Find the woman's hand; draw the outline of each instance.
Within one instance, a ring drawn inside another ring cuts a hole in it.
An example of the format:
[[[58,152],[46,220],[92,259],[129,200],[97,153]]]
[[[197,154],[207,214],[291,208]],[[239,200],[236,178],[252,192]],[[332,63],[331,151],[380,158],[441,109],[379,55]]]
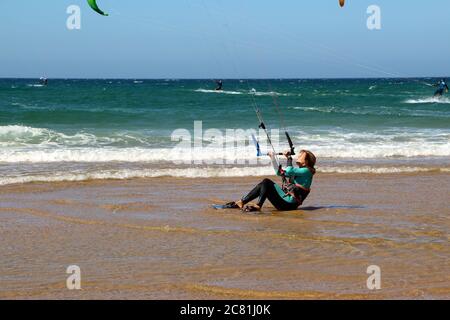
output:
[[[290,150],[287,150],[283,152],[283,155],[287,158],[288,158],[292,155],[291,154]]]
[[[271,151],[268,152],[269,157],[273,158],[274,157],[274,153]]]

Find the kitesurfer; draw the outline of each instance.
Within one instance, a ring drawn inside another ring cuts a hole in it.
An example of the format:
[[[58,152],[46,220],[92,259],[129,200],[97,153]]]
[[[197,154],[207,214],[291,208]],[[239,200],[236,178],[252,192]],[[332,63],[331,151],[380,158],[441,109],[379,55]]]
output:
[[[442,96],[444,94],[444,90],[446,92],[448,92],[449,88],[447,84],[446,83],[445,79],[442,79],[441,81],[436,84],[435,83],[435,87],[439,87],[438,88],[435,93],[434,96]]]
[[[267,198],[275,208],[281,211],[287,211],[296,210],[303,202],[309,194],[313,178],[315,172],[316,156],[311,152],[303,149],[299,154],[296,162],[299,167],[295,168],[292,163],[293,161],[290,151],[283,153],[287,159],[287,166],[284,170],[280,168],[277,173],[278,176],[282,176],[286,179],[286,183],[281,187],[270,179],[265,179],[260,183],[247,195],[237,202],[230,202],[225,205],[226,208],[239,208],[246,212],[260,211],[263,206]],[[258,198],[257,205],[249,205],[247,204]],[[268,154],[273,157],[273,153]]]
[[[48,79],[44,77],[41,77],[40,80],[40,84],[44,86],[47,86],[48,84]]]
[[[217,85],[215,90],[217,91],[221,91],[223,86],[223,81],[221,80],[217,80],[216,82],[216,86]]]

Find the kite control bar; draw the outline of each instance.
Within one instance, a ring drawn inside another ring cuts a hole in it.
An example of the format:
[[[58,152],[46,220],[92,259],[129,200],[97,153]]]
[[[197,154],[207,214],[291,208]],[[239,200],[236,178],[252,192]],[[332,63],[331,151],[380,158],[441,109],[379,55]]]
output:
[[[289,134],[287,131],[285,131],[285,135],[287,139],[290,149],[290,155],[295,155],[295,147]],[[264,130],[267,134],[267,130],[265,125],[264,122],[261,122],[259,126],[259,128]],[[258,142],[257,141],[253,134],[252,136],[252,140],[253,138],[254,142]],[[269,142],[274,150],[271,139],[270,139]],[[275,153],[278,155],[284,155],[284,153]]]
[[[262,153],[261,150],[260,145],[258,141],[254,135],[252,133],[252,140],[257,150],[257,157],[266,156],[270,155],[268,154],[270,153]],[[286,154],[282,153],[275,153],[275,155],[283,156]],[[293,152],[291,151],[290,155],[294,155],[296,153],[291,153]],[[291,150],[292,150],[295,148],[291,148]]]

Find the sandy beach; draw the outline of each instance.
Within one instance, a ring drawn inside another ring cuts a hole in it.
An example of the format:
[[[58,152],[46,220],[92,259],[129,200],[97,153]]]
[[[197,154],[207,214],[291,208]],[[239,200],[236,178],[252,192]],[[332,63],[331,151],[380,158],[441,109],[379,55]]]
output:
[[[261,214],[245,214],[235,210],[219,211],[211,209],[211,205],[239,198],[261,178],[237,178],[197,179],[163,178],[50,183],[33,183],[0,187],[0,299],[354,299],[450,299],[449,197],[450,173],[440,173],[344,175],[318,173],[313,191],[301,211],[278,212],[268,205]],[[70,265],[79,265],[82,275],[82,289],[74,292],[66,288],[66,268]],[[380,266],[382,274],[382,290],[371,291],[366,288],[367,268],[370,264]]]

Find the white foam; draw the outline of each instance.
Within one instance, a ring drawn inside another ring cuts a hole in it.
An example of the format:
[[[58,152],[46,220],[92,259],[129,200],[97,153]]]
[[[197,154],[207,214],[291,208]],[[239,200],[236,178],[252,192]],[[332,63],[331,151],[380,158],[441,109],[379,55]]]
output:
[[[354,159],[401,158],[424,157],[446,157],[450,156],[450,142],[445,144],[430,143],[426,144],[417,141],[417,142],[394,143],[384,144],[381,142],[370,144],[360,145],[362,144],[341,143],[334,146],[329,145],[325,146],[316,145],[309,143],[304,147],[307,149],[314,150],[318,157]]]
[[[450,104],[450,99],[443,97],[428,97],[430,98],[414,99],[410,99],[405,101],[405,103],[410,104]]]
[[[277,92],[273,91],[267,92],[261,92],[255,90],[255,89],[251,89],[249,93],[254,95],[257,96],[291,96],[294,94],[282,93]]]
[[[96,136],[95,134],[81,131],[73,134],[67,134],[44,128],[38,128],[16,125],[11,125],[7,126],[0,126],[0,147],[29,147],[30,152],[34,148],[42,149],[48,147],[54,148],[58,147],[62,149],[65,148],[85,146],[98,147],[114,144],[124,144],[122,145],[136,144],[144,146],[149,146],[149,142],[152,137],[146,137],[141,133],[115,132],[108,136]]]
[[[184,148],[141,148],[137,147],[133,148],[97,147],[55,148],[48,147],[44,148],[6,148],[0,149],[0,162],[9,163],[16,163],[20,162],[37,163],[76,162],[95,163],[121,162],[140,163],[154,163],[167,162],[171,163],[178,158],[188,162],[196,162],[216,164],[223,164],[227,160],[233,163],[237,161],[256,161],[256,151],[253,145],[245,147],[225,149],[208,147],[188,149]]]
[[[200,149],[173,148],[144,148],[140,147],[130,148],[106,147],[68,147],[60,148],[56,146],[52,148],[50,143],[45,147],[5,147],[0,149],[0,162],[9,163],[25,162],[34,163],[79,162],[139,162],[147,163],[158,162],[170,162],[174,159],[183,159],[189,161],[198,161],[206,163],[222,163],[226,160],[233,162],[238,161],[255,161],[256,153],[254,146],[227,148],[204,147]],[[333,140],[337,143],[333,145],[325,139],[319,137],[314,141],[310,141],[301,147],[312,151],[320,158],[345,159],[374,159],[422,157],[450,157],[450,143],[442,144],[430,142],[426,143],[418,141],[414,142],[369,143],[359,144]],[[266,152],[270,149],[262,145],[262,151]],[[276,150],[285,150],[288,146],[283,146]]]
[[[43,174],[39,175],[20,176],[12,177],[4,177],[0,178],[0,185],[16,184],[20,183],[39,182],[52,182],[75,181],[100,180],[112,179],[121,180],[137,178],[177,177],[180,178],[203,178],[226,177],[259,176],[273,175],[273,169],[266,167],[254,168],[230,168],[226,169],[218,168],[200,168],[178,169],[160,169],[132,170],[127,169],[121,170],[106,170],[98,172],[88,173],[68,173],[64,172],[54,173],[50,175]]]
[[[196,89],[195,92],[206,93],[222,94],[235,95],[239,95],[244,94],[241,92],[235,91],[217,90],[198,89]]]
[[[324,167],[319,169],[319,172],[324,173],[354,174],[399,174],[403,173],[438,172],[450,172],[450,168],[426,167],[398,166],[400,167],[383,167],[361,166],[344,166],[340,167]]]
[[[110,162],[151,163],[171,162],[175,159],[182,159],[190,162],[195,161],[208,164],[236,163],[238,161],[256,161],[256,152],[253,145],[248,147],[220,148],[205,147],[201,149],[169,148],[157,148],[153,149],[145,148],[84,147],[68,148],[53,148],[49,147],[43,148],[0,148],[0,162],[7,163],[17,163],[22,162],[35,163],[80,162],[92,163],[97,162],[106,163]],[[450,143],[443,145],[417,142],[415,143],[392,143],[387,145],[377,144],[356,145],[349,143],[338,143],[334,146],[309,143],[301,147],[312,151],[320,158],[343,159],[369,159],[400,158],[431,157],[450,157]],[[262,146],[263,153],[270,149]]]
[[[245,167],[223,168],[196,168],[180,169],[176,168],[172,169],[154,169],[134,170],[130,169],[114,170],[104,170],[97,172],[87,172],[83,173],[77,172],[53,172],[48,174],[22,175],[11,177],[0,177],[0,185],[20,184],[34,182],[67,182],[97,180],[107,180],[111,179],[120,180],[143,178],[173,177],[178,178],[221,178],[244,177],[260,177],[275,176],[272,167],[265,166],[263,167]],[[347,167],[326,167],[318,169],[318,174],[323,173],[350,174],[394,174],[424,172],[450,172],[450,168],[399,167],[372,167],[368,166],[358,167]]]
[[[204,141],[203,148],[192,149],[178,146],[174,143],[172,148],[165,141],[166,146],[161,147],[159,138],[136,133],[119,132],[104,136],[97,136],[93,133],[79,132],[70,135],[43,128],[37,128],[22,126],[0,126],[0,162],[12,163],[17,162],[29,162],[33,163],[48,162],[166,162],[179,158],[203,161],[212,161],[224,159],[231,160],[254,160],[256,156],[255,148],[250,139],[250,134],[246,136],[227,137],[227,142],[233,142],[232,147],[226,148],[224,143]],[[313,133],[301,132],[294,134],[291,130],[291,136],[296,146],[311,150],[320,158],[376,159],[390,157],[450,157],[450,131],[441,129],[390,129],[377,132],[353,132],[341,130],[324,130]],[[284,136],[279,136],[280,146],[276,137],[272,136],[276,150],[283,150],[288,148]],[[261,148],[263,152],[270,149],[265,140],[263,135],[259,135]]]
[[[274,92],[276,91],[265,92],[255,91],[257,90],[253,89],[247,92],[237,91],[216,90],[200,89],[198,89],[194,91],[196,92],[205,93],[226,94],[235,95],[249,94],[257,96],[292,96],[293,94]]]
[[[44,128],[37,128],[25,126],[13,125],[7,126],[0,126],[0,146],[7,147],[18,146],[16,147],[33,146],[46,147],[84,145],[99,145],[103,143],[110,143],[114,142],[114,138],[108,137],[102,137],[100,138],[91,133],[79,132],[72,135],[68,135]]]

